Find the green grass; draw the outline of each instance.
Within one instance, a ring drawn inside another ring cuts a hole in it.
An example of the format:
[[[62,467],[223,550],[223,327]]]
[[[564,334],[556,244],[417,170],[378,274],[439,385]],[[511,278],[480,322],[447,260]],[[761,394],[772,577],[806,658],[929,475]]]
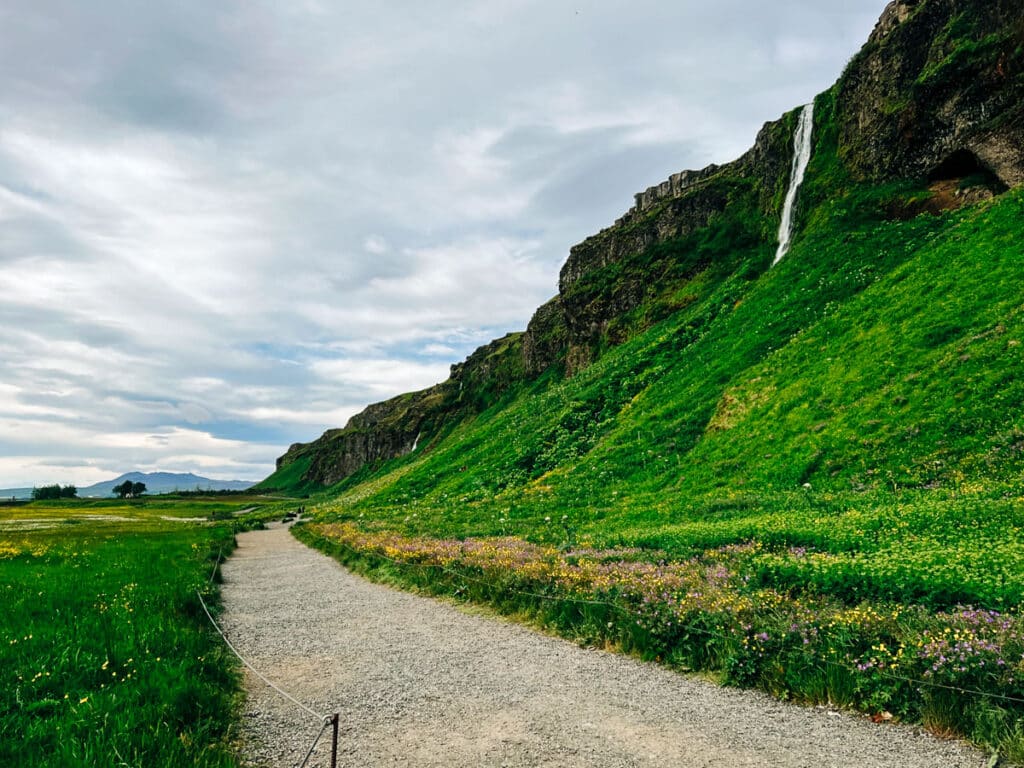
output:
[[[202,518],[251,505],[245,501],[223,502],[142,500],[132,502],[100,501],[34,503],[0,511],[0,588],[4,607],[0,622],[0,765],[34,766],[158,765],[163,766],[236,766],[229,738],[241,687],[237,664],[207,621],[195,592],[198,588],[215,607],[218,588],[209,581],[218,558],[233,550],[235,523],[200,524],[162,518]]]
[[[254,490],[270,490],[287,489],[292,493],[301,494],[309,491],[308,484],[303,482],[303,477],[310,467],[312,457],[304,456],[283,466],[256,486]]]

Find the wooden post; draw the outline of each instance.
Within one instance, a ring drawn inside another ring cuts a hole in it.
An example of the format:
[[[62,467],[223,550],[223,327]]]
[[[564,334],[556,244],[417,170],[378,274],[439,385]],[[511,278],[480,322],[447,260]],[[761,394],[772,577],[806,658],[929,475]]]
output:
[[[331,768],[337,768],[337,754],[339,730],[339,714],[335,713],[332,718],[332,724],[333,728],[332,737]]]

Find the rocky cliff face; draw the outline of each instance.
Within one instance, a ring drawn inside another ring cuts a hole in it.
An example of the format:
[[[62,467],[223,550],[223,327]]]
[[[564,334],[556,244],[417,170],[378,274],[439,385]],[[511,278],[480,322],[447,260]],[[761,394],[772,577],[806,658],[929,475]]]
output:
[[[332,485],[353,474],[363,467],[398,457],[427,446],[444,426],[460,416],[475,412],[523,378],[522,333],[512,333],[479,348],[463,362],[453,365],[448,380],[427,389],[402,395],[370,406],[350,419],[344,428],[329,430],[314,442],[294,444],[275,462],[279,471],[299,460],[308,459],[310,463],[303,480],[323,485]],[[264,483],[265,487],[274,487],[272,478]]]
[[[404,455],[413,449],[424,425],[443,408],[447,392],[443,384],[425,390],[407,394],[370,406],[362,412],[352,417],[344,428],[329,430],[313,443],[292,445],[286,453],[277,460],[277,470],[303,458],[311,459],[305,479],[324,485],[332,485],[357,471],[363,466],[383,459]]]
[[[1024,182],[1024,7],[1019,0],[894,0],[885,9],[869,41],[851,63],[836,86],[839,128],[839,152],[852,174],[877,183],[899,178],[924,178],[936,182],[979,176],[992,194]],[[635,205],[611,227],[573,247],[561,272],[559,286],[570,372],[588,363],[601,342],[616,342],[608,333],[612,321],[638,306],[650,295],[649,276],[641,273],[619,279],[597,298],[591,292],[575,290],[582,280],[614,264],[625,264],[660,243],[689,236],[734,204],[744,182],[756,200],[756,207],[767,222],[777,218],[790,169],[794,112],[780,120],[766,124],[749,152],[732,163],[679,173],[637,195]],[[964,201],[979,199],[975,190]],[[528,328],[526,346],[534,344]]]
[[[1019,0],[895,0],[886,9],[867,44],[853,60],[838,85],[840,150],[849,167],[863,178],[879,181],[895,177],[943,178],[950,175],[991,174],[1003,189],[1024,183],[1024,144],[1021,140],[1024,107],[1024,7]]]
[[[524,371],[527,376],[534,377],[540,374],[563,359],[567,346],[568,330],[565,324],[565,315],[560,296],[556,296],[540,307],[534,314],[528,325],[522,341]]]
[[[621,320],[711,265],[714,259],[728,260],[728,248],[764,249],[767,270],[793,152],[796,110],[762,127],[752,148],[735,162],[678,173],[636,195],[634,206],[610,227],[573,247],[559,277],[559,295],[538,309],[524,334],[512,334],[480,348],[463,363],[453,366],[450,379],[434,387],[368,407],[343,429],[328,431],[316,442],[292,446],[278,461],[279,469],[305,457],[311,461],[305,479],[328,486],[368,465],[409,453],[414,445],[425,446],[445,425],[484,408],[504,391],[559,365],[569,374],[589,364],[604,344],[614,344],[630,335]],[[832,90],[839,158],[853,178],[875,182],[903,179],[930,180],[936,195],[960,193],[957,183],[974,178],[970,192],[960,200],[972,200],[1024,183],[1024,4],[1019,0],[896,0],[887,6],[871,37]],[[732,237],[727,248],[697,247],[700,234],[712,222],[725,220]],[[672,311],[672,301],[662,301],[660,312]]]
[[[616,342],[621,339],[607,337],[611,322],[641,305],[652,293],[651,274],[644,268],[629,270],[595,293],[581,285],[585,278],[614,265],[626,265],[658,244],[686,238],[701,230],[741,197],[746,197],[763,222],[777,219],[793,153],[792,134],[796,115],[792,113],[777,121],[766,123],[758,135],[754,147],[734,162],[723,165],[711,165],[699,171],[683,171],[635,196],[635,205],[612,226],[572,247],[559,276],[559,295],[566,340],[565,354],[570,372],[589,363],[602,341]],[[526,345],[532,344],[532,331],[528,328]]]

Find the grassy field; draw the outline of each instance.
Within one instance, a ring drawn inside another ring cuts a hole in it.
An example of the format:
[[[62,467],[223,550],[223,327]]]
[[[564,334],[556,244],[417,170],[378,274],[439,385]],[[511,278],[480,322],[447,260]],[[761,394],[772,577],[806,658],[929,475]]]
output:
[[[225,499],[47,502],[0,507],[0,587],[4,609],[0,621],[0,765],[39,766],[236,766],[229,738],[240,689],[237,664],[207,621],[196,595],[198,589],[212,605],[217,605],[216,562],[232,552],[236,527],[255,524],[274,509],[263,500],[236,497]],[[237,520],[226,520],[233,512],[258,505],[263,508]],[[199,522],[215,516],[220,522]]]

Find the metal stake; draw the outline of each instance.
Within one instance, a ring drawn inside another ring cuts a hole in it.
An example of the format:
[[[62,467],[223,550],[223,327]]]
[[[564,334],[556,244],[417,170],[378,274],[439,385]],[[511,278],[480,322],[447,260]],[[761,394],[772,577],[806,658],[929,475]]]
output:
[[[332,739],[331,768],[337,768],[337,753],[339,730],[339,714],[335,713],[332,717],[331,721],[333,726]]]

